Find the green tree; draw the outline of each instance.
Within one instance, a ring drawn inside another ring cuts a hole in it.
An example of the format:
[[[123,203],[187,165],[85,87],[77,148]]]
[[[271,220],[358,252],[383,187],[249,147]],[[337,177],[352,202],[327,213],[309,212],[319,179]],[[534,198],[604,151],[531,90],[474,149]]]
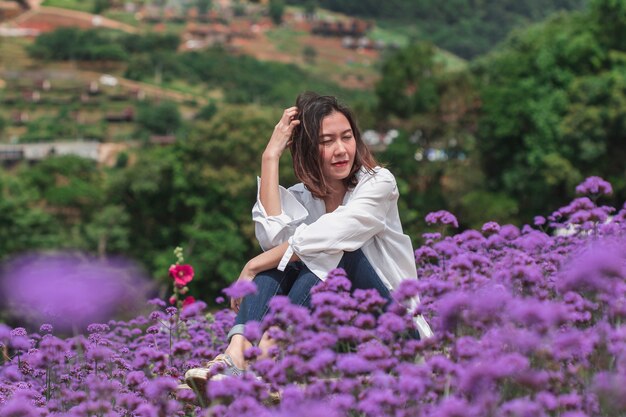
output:
[[[610,54],[610,68],[595,75],[578,77],[568,89],[570,104],[559,125],[563,144],[562,157],[566,166],[561,169],[562,176],[572,171],[574,165],[582,175],[596,174],[603,176],[611,182],[618,193],[623,197],[626,193],[626,180],[623,162],[626,157],[626,150],[623,145],[623,137],[626,126],[626,54],[615,51]]]
[[[183,226],[182,231],[185,237],[187,256],[198,265],[202,265],[203,275],[209,274],[213,279],[217,278],[216,282],[212,283],[204,278],[203,287],[208,289],[215,295],[230,282],[238,277],[246,261],[244,254],[250,253],[250,245],[245,236],[241,233],[239,224],[228,213],[219,210],[203,211],[198,210],[191,222]]]
[[[110,0],[94,0],[93,9],[92,9],[94,14],[100,14],[112,6],[111,5]]]
[[[182,118],[178,106],[175,102],[167,101],[162,101],[156,104],[150,103],[143,104],[138,107],[137,116],[137,123],[144,129],[154,134],[164,135],[165,134],[172,134],[178,130],[182,124]]]
[[[157,51],[163,51],[176,52],[177,49],[180,43],[180,36],[175,33],[168,32],[166,33],[157,33],[150,32],[141,35],[133,34],[127,34],[121,42],[126,52],[131,54],[140,53],[153,53]]]
[[[430,0],[413,1],[399,0],[378,1],[374,0],[316,0],[320,7],[353,16],[358,16],[377,20],[377,24],[392,28],[403,27],[417,39],[426,40],[467,59],[475,57],[488,51],[504,39],[512,29],[522,27],[531,22],[541,21],[557,11],[570,10],[582,10],[590,0],[483,0],[479,1],[459,0],[438,1]],[[287,0],[288,3],[306,7],[312,0]]]
[[[246,7],[242,2],[242,0],[233,0],[231,4],[232,10],[233,10],[233,14],[238,17],[243,16],[245,15]]]
[[[274,23],[274,24],[279,25],[282,23],[285,6],[284,0],[269,0],[268,8],[268,12],[270,17]]]
[[[147,80],[152,78],[158,68],[164,82],[176,79],[183,78],[190,83],[205,83],[206,87],[223,90],[225,101],[230,103],[243,104],[251,103],[277,105],[292,102],[298,93],[306,89],[337,95],[350,101],[365,97],[371,98],[371,92],[345,89],[331,81],[312,74],[292,64],[285,64],[276,62],[260,61],[248,55],[234,55],[221,48],[213,48],[206,51],[178,54],[167,51],[158,51],[154,53],[135,53],[129,61],[125,76],[137,80]]]
[[[241,109],[218,112],[209,123],[198,124],[190,133],[188,140],[181,144],[182,158],[186,161],[184,169],[189,180],[189,196],[203,196],[194,200],[199,206],[185,236],[193,255],[204,259],[212,279],[211,287],[213,292],[235,279],[246,261],[260,250],[256,241],[250,215],[251,208],[256,198],[257,177],[260,167],[260,158],[276,120],[280,117],[279,113],[263,111],[250,106]],[[295,184],[289,157],[285,155],[281,162],[281,184]],[[190,232],[195,228],[200,229],[195,233]]]
[[[574,185],[586,176],[598,175],[613,181],[618,200],[625,198],[623,161],[622,140],[626,117],[626,93],[624,81],[624,52],[612,49],[613,45],[607,41],[606,34],[618,31],[623,17],[616,8],[614,16],[606,12],[606,7],[620,2],[596,1],[588,13],[561,14],[543,23],[513,34],[502,47],[476,63],[473,69],[480,79],[482,110],[478,134],[478,145],[489,191],[500,192],[518,201],[522,220],[529,221],[532,215],[553,210],[565,203],[573,196]]]
[[[310,20],[314,19],[316,11],[316,10],[318,6],[317,0],[307,0],[304,4],[304,11],[306,18]]]
[[[33,57],[38,59],[55,60],[100,60],[123,61],[128,60],[128,55],[119,41],[123,39],[123,34],[118,32],[105,29],[85,30],[69,27],[67,28],[59,28],[51,32],[43,34],[37,37],[34,43],[27,48],[28,53]]]
[[[610,49],[625,51],[626,49],[623,40],[626,36],[626,2],[619,0],[591,0],[591,12],[593,20],[597,23],[598,38]]]
[[[6,118],[0,115],[0,140],[7,125],[7,121]]]
[[[447,72],[434,60],[434,50],[432,45],[427,43],[415,43],[394,53],[383,63],[380,80],[376,86],[378,101],[377,123],[384,131],[390,124],[401,127],[399,135],[379,156],[393,171],[398,181],[401,196],[400,207],[403,225],[411,237],[416,238],[424,231],[424,215],[431,211],[447,209],[459,214],[467,209],[462,197],[471,189],[483,189],[484,178],[479,165],[475,163],[474,133],[478,114],[478,96],[473,77],[467,71]],[[458,217],[464,226],[469,226],[484,210],[472,218]],[[441,160],[430,160],[425,156],[436,152],[446,157]]]
[[[98,171],[95,161],[75,156],[67,155],[48,158],[31,167],[22,167],[20,174],[25,181],[39,191],[44,198],[51,204],[57,206],[92,208],[99,205],[101,200],[102,174]]]
[[[218,109],[217,105],[213,100],[206,105],[201,108],[195,116],[196,121],[197,120],[201,120],[208,121],[217,113]]]
[[[314,64],[316,60],[318,54],[316,49],[312,46],[308,45],[304,47],[302,52],[304,60],[309,64]]]
[[[414,114],[427,112],[433,110],[438,104],[437,77],[441,71],[434,61],[434,49],[431,43],[415,43],[397,52],[384,62],[381,71],[381,78],[376,87],[376,93],[379,99],[379,109],[382,114],[391,114],[406,118]]]
[[[139,154],[136,163],[113,178],[108,193],[108,204],[123,207],[128,216],[129,245],[128,254],[142,261],[155,276],[164,276],[172,260],[172,247],[181,246],[187,251],[186,258],[196,269],[197,278],[192,285],[192,289],[209,301],[219,294],[220,290],[235,279],[246,261],[258,252],[250,211],[256,197],[256,177],[259,171],[261,154],[280,114],[261,110],[251,105],[240,109],[222,109],[208,121],[199,121],[191,127],[187,139],[166,148],[147,148]],[[288,184],[296,182],[291,173],[289,158],[285,156],[282,167],[281,183]]]
[[[124,208],[118,205],[108,205],[93,214],[91,221],[85,227],[85,234],[89,244],[89,248],[103,258],[108,254],[113,253],[119,253],[128,250],[130,238],[128,224],[129,220],[129,216]]]
[[[40,202],[40,193],[26,181],[18,176],[12,175],[0,169],[0,224],[4,225],[0,229],[0,260],[4,259],[10,255],[24,251],[31,251],[39,249],[50,249],[59,247],[63,245],[63,240],[61,234],[61,226],[51,214],[44,210]]]
[[[181,226],[190,219],[193,212],[189,207],[186,180],[182,173],[183,160],[179,156],[179,152],[175,146],[166,148],[146,148],[139,154],[134,164],[112,176],[108,190],[108,204],[121,207],[128,216],[128,222],[123,223],[128,225],[129,247],[127,253],[130,257],[141,261],[155,277],[164,276],[171,261],[172,248],[181,244],[183,237],[180,230]]]
[[[199,14],[203,15],[207,13],[211,7],[213,1],[209,0],[197,0],[196,2],[196,6],[198,10]]]

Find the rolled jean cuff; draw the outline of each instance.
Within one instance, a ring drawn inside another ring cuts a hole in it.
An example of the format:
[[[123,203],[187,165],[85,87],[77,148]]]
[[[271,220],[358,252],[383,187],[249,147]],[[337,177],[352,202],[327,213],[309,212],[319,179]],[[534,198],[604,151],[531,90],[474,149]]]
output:
[[[243,335],[245,327],[244,324],[237,324],[232,327],[227,336],[227,340],[230,341],[230,340],[233,336],[238,334]]]

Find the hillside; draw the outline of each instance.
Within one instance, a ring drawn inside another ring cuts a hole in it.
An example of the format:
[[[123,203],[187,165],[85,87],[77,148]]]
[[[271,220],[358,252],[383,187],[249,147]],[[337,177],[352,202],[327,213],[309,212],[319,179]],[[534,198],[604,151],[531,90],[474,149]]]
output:
[[[473,58],[488,51],[505,38],[512,29],[542,20],[557,11],[580,10],[587,6],[588,0],[529,0],[525,1],[509,0],[491,0],[479,1],[467,0],[445,1],[424,0],[418,1],[394,0],[381,1],[373,0],[317,0],[319,7],[351,15],[375,20],[379,26],[403,32],[409,37],[431,41],[440,47],[467,59]],[[312,3],[308,0],[288,0],[289,4],[305,6]]]
[[[283,106],[303,89],[317,89],[372,103],[374,86],[378,79],[381,57],[407,41],[404,34],[338,13],[319,9],[313,19],[297,6],[285,9],[280,24],[273,23],[262,6],[248,4],[243,10],[234,10],[227,1],[216,5],[213,10],[202,16],[197,9],[182,10],[165,7],[149,7],[139,3],[117,4],[93,14],[98,1],[48,0],[4,22],[4,28],[40,33],[39,38],[18,38],[0,44],[0,69],[4,87],[0,92],[0,106],[5,122],[0,142],[40,142],[61,137],[72,140],[78,138],[110,142],[133,141],[140,133],[135,118],[138,106],[145,100],[169,100],[179,103],[182,118],[190,120],[210,101],[240,103],[256,102]],[[445,51],[438,51],[436,59],[452,70],[465,67],[464,61]],[[333,30],[340,26],[361,25],[358,31],[347,35]],[[66,27],[79,28],[84,31],[68,32],[43,41],[57,30]],[[164,42],[171,45],[172,35],[179,46],[161,51]],[[126,47],[129,41],[134,44],[144,43],[144,47]],[[324,25],[333,27],[322,34],[318,29]],[[102,83],[110,75],[115,85]],[[54,46],[42,47],[45,42],[57,42]]]
[[[101,11],[101,15],[109,22],[118,21],[121,28],[128,31],[134,29],[142,33],[153,31],[161,32],[165,31],[178,33],[183,39],[182,50],[191,50],[217,44],[225,46],[233,53],[247,54],[261,60],[294,64],[313,74],[329,78],[343,87],[368,90],[372,88],[378,76],[377,64],[384,50],[404,45],[409,41],[411,34],[406,32],[406,28],[381,27],[376,23],[368,30],[354,35],[342,36],[341,33],[314,35],[312,30],[320,25],[342,23],[347,26],[355,21],[353,15],[317,9],[314,15],[306,14],[306,7],[288,7],[284,9],[281,24],[277,25],[268,16],[266,7],[250,2],[233,2],[226,0],[218,2],[204,15],[194,7],[181,8],[149,5],[139,1],[122,3],[112,2],[113,6]],[[64,8],[70,13],[93,11],[100,2],[96,1],[56,0],[47,0],[42,3],[49,10]],[[465,61],[442,49],[440,59],[452,68],[464,67]],[[181,2],[191,6],[196,2]]]

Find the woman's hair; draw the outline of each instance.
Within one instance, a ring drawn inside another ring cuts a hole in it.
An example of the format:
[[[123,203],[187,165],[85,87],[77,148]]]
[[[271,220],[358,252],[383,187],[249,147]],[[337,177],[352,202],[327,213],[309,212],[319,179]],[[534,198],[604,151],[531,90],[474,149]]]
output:
[[[343,181],[348,188],[354,187],[357,183],[356,175],[362,167],[371,171],[378,164],[362,139],[361,134],[351,110],[338,102],[337,98],[332,96],[323,96],[313,92],[306,92],[299,95],[296,100],[296,106],[299,110],[298,117],[300,124],[295,127],[292,133],[290,148],[292,156],[295,175],[316,198],[323,198],[330,194],[332,188],[327,183],[322,170],[322,161],[319,148],[321,124],[324,118],[336,112],[342,113],[347,119],[351,127],[356,143],[356,151],[353,165],[349,175]]]

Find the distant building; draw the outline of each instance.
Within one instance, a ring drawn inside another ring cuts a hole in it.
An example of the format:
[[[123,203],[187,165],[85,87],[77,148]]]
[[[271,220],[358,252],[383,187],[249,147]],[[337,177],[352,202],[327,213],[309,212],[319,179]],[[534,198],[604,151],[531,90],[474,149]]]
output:
[[[19,126],[23,125],[29,121],[29,116],[27,112],[17,110],[13,112],[11,116],[11,120],[13,124]]]
[[[235,38],[239,38],[248,39],[256,37],[255,31],[257,27],[249,22],[241,21],[235,21],[228,24],[220,23],[216,23],[200,24],[193,22],[188,23],[182,36],[181,50],[186,50],[203,49],[215,46],[230,46]]]
[[[10,165],[20,161],[37,162],[52,156],[65,155],[72,155],[92,160],[102,165],[109,166],[114,166],[120,153],[125,152],[129,149],[138,146],[137,142],[121,143],[100,143],[96,141],[75,141],[73,142],[56,142],[29,144],[0,144],[0,164]],[[131,163],[134,158],[131,157]]]
[[[21,144],[0,144],[0,161],[5,161],[10,162],[22,160],[31,161],[39,161],[51,156],[62,155],[73,155],[98,161],[100,143],[93,141],[77,141],[75,142],[55,142],[43,143]]]
[[[202,25],[193,23],[189,23],[186,27],[185,31],[182,37],[183,41],[182,45],[182,49],[188,50],[201,49],[219,45],[226,46],[232,41],[233,36],[230,28],[226,25],[218,23]]]
[[[24,153],[23,149],[21,145],[8,145],[0,144],[0,161],[18,161],[24,159]]]
[[[379,41],[374,41],[364,37],[359,38],[355,38],[350,36],[345,36],[342,40],[342,47],[350,49],[367,49],[382,50],[386,48],[387,46],[385,42],[378,40]]]
[[[0,1],[0,22],[12,19],[20,14],[24,11],[22,7],[15,1]]]
[[[175,143],[176,139],[175,135],[152,135],[149,139],[150,144],[163,146],[170,145],[174,143]]]
[[[135,115],[134,109],[131,107],[127,107],[120,113],[108,113],[105,117],[105,121],[113,123],[130,122],[134,121]]]
[[[349,36],[356,38],[362,38],[373,28],[373,24],[374,23],[359,19],[355,19],[348,21],[336,21],[320,20],[313,25],[311,29],[311,33],[322,36],[341,37]]]

